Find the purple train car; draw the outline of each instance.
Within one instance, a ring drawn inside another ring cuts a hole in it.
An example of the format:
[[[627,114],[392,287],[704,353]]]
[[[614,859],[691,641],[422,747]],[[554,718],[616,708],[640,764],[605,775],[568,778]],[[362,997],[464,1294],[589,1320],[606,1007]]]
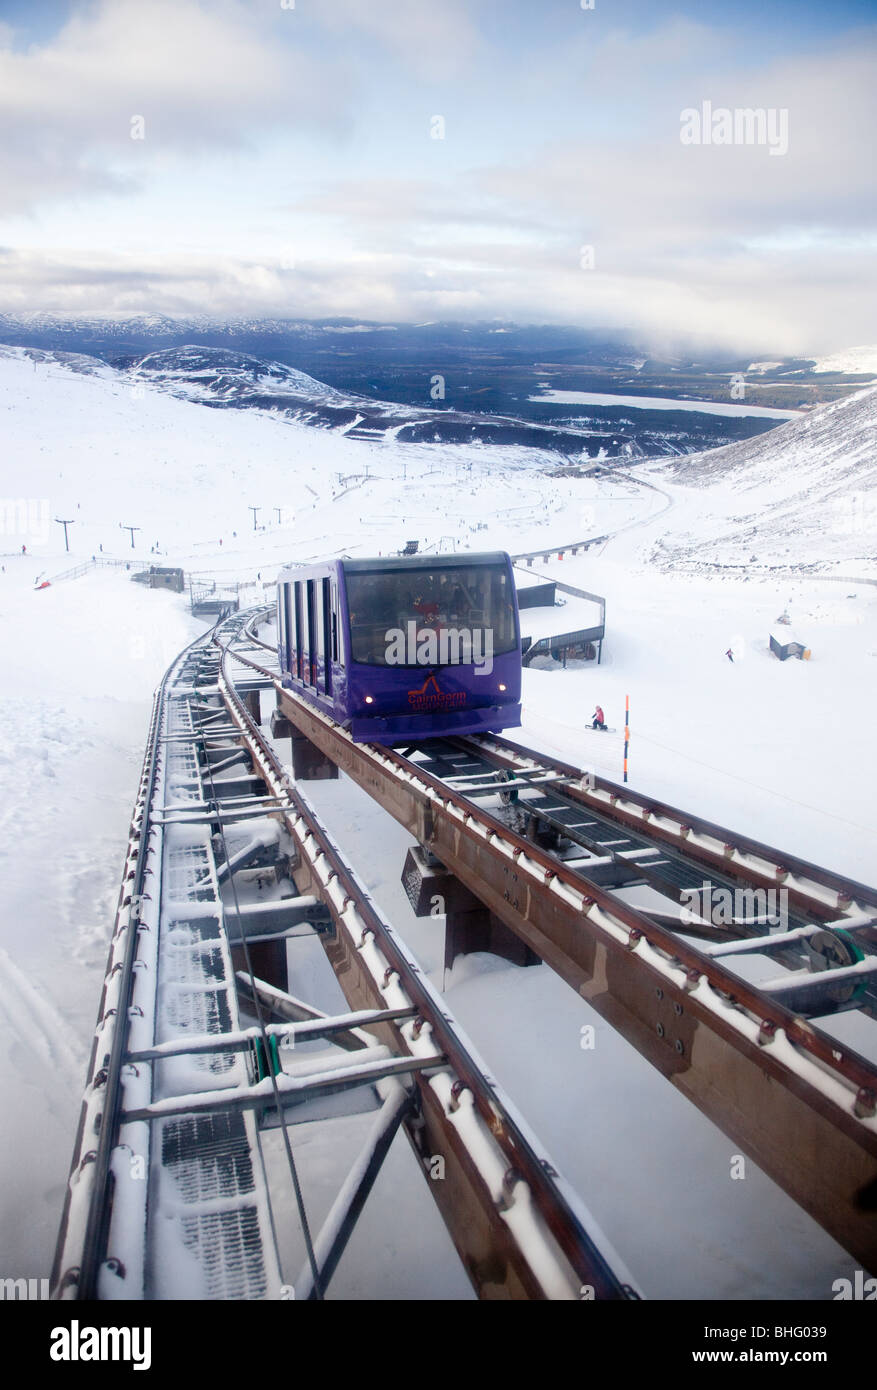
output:
[[[511,561],[505,552],[483,554],[335,560],[316,565],[285,568],[278,582],[278,642],[282,683],[348,729],[355,741],[397,745],[434,736],[493,732],[520,724],[521,653],[517,601]]]

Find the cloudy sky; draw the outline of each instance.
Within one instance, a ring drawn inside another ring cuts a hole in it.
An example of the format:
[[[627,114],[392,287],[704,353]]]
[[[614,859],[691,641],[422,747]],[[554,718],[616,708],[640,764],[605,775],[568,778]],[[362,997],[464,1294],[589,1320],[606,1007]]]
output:
[[[38,0],[0,0],[0,311],[143,312],[309,317],[349,315],[381,320],[488,319],[622,326],[653,343],[690,335],[752,350],[815,352],[875,341],[877,188],[873,142],[877,121],[877,0],[681,0],[676,5],[649,0],[560,0]],[[774,155],[769,144],[683,144],[682,112],[721,108],[787,112],[788,150]]]

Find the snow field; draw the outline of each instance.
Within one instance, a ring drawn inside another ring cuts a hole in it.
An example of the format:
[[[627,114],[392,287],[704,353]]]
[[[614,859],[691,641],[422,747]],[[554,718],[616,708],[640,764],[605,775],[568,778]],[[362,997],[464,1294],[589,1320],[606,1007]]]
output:
[[[524,742],[621,780],[620,737],[586,730],[596,701],[620,731],[626,693],[631,697],[631,785],[856,878],[874,879],[873,798],[877,744],[868,723],[877,659],[877,590],[861,585],[673,571],[654,562],[658,545],[695,551],[709,526],[726,526],[739,500],[726,485],[695,489],[648,471],[659,491],[636,490],[629,479],[551,479],[541,470],[548,460],[522,450],[370,445],[254,413],[210,409],[150,391],[135,396],[111,375],[82,376],[53,364],[33,364],[14,353],[0,357],[3,498],[45,499],[50,516],[74,516],[69,556],[53,523],[47,537],[0,536],[0,630],[4,660],[0,696],[0,873],[0,1093],[8,1128],[0,1154],[2,1275],[45,1277],[50,1265],[154,685],[171,658],[203,627],[187,613],[185,597],[145,590],[124,571],[100,571],[36,592],[33,583],[101,552],[146,565],[157,540],[160,560],[264,591],[287,560],[397,550],[406,539],[519,552],[588,534],[618,533],[598,549],[532,568],[607,597],[607,635],[602,663],[524,672]],[[523,971],[487,956],[461,958],[446,983],[448,1003],[651,1297],[830,1298],[832,1278],[850,1274],[851,1261],[751,1164],[744,1183],[729,1179],[734,1147],[544,966]],[[413,919],[399,879],[409,838],[350,783],[313,783],[307,790],[378,901],[440,985],[442,927]],[[338,1296],[404,1296],[406,1260],[417,1260],[419,1235],[407,1196],[390,1228],[377,1207],[339,1272]],[[778,663],[767,651],[767,632],[786,608],[813,652],[811,661]],[[418,1295],[465,1296],[451,1267],[437,1254]],[[306,1148],[319,1159],[311,1190],[328,1198],[335,1162],[315,1131]],[[142,526],[133,553],[119,521]],[[389,1261],[386,1278],[374,1277],[379,1248]],[[586,1024],[596,1028],[593,1050],[580,1046]],[[567,630],[570,608],[557,608],[558,631]],[[252,530],[251,503],[266,529]]]

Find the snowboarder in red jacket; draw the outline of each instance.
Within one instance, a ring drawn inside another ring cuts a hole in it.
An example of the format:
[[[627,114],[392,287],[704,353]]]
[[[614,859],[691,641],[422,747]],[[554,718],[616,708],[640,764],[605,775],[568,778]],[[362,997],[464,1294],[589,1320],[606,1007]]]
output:
[[[592,728],[596,730],[598,729],[602,730],[606,729],[605,719],[603,711],[601,707],[597,704],[593,718]]]

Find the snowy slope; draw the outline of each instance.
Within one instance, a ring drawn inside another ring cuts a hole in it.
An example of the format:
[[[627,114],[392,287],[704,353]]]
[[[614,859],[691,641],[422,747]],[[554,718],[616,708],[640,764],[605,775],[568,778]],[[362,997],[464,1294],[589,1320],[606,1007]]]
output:
[[[877,344],[852,348],[817,359],[812,370],[819,373],[868,374],[877,374]]]
[[[841,562],[854,565],[853,574],[877,573],[877,388],[871,386],[843,400],[827,404],[766,434],[731,446],[674,460],[662,469],[640,473],[659,482],[683,484],[687,493],[672,492],[694,524],[686,531],[680,515],[655,554],[664,564],[701,563],[737,566],[815,566]],[[691,497],[691,488],[700,490],[700,498]]]
[[[64,538],[53,517],[72,517],[71,543],[76,553],[148,559],[153,545],[188,569],[221,569],[238,577],[270,579],[283,562],[334,553],[400,550],[409,537],[435,547],[485,549],[501,541],[517,552],[539,543],[550,517],[577,532],[593,525],[598,533],[655,505],[651,494],[630,486],[620,503],[610,479],[548,478],[557,456],[539,450],[355,440],[331,430],[314,429],[269,411],[210,410],[100,365],[91,375],[68,369],[61,355],[33,356],[30,350],[0,347],[0,409],[9,471],[0,495],[14,500],[24,494],[48,514],[52,537],[21,537],[36,554],[57,554]],[[121,526],[139,526],[134,553]],[[250,506],[258,508],[256,531]]]
[[[33,582],[100,552],[145,565],[157,540],[163,559],[227,579],[267,583],[288,558],[396,550],[411,536],[435,547],[533,549],[580,534],[611,537],[585,554],[533,568],[608,598],[604,663],[524,672],[524,743],[621,777],[618,736],[590,734],[584,726],[597,700],[617,726],[626,693],[633,703],[632,784],[857,878],[873,878],[875,740],[860,728],[861,694],[873,688],[877,657],[877,589],[782,579],[659,572],[650,556],[727,519],[742,494],[757,518],[760,486],[782,488],[789,481],[768,463],[760,485],[744,460],[702,482],[650,471],[651,489],[606,470],[592,477],[552,477],[556,459],[529,450],[358,442],[260,412],[213,409],[119,377],[12,350],[0,355],[0,496],[36,503],[34,533],[19,534],[14,508],[0,543],[0,635],[6,660],[0,673],[0,851],[0,1097],[8,1127],[0,1153],[0,1241],[10,1274],[41,1277],[48,1273],[153,687],[162,669],[196,629],[182,597],[134,586],[125,571],[96,572],[37,591]],[[446,983],[448,1001],[503,1084],[583,1195],[647,1294],[654,1297],[830,1298],[832,1278],[851,1273],[851,1261],[751,1164],[744,1183],[727,1179],[732,1146],[546,968],[523,970],[477,955],[460,961]],[[345,779],[308,788],[330,827],[436,983],[442,985],[442,933],[432,919],[413,919],[399,878],[409,837]],[[436,1297],[448,1287],[446,1271],[424,1274],[419,1233],[403,1220],[383,1227],[393,1277],[377,1283],[371,1250],[353,1246],[338,1288],[384,1296],[404,1287],[406,1258]],[[813,649],[813,661],[778,663],[766,650],[768,628],[786,607]],[[857,478],[867,466],[850,418],[833,406]],[[69,557],[54,516],[74,516]],[[594,1055],[579,1047],[584,1022],[598,1029]],[[807,563],[809,543],[795,531],[793,562]],[[831,451],[832,479],[841,485],[845,454]],[[118,523],[142,526],[133,549]],[[814,452],[808,486],[821,486]]]
[[[276,362],[269,362],[227,349],[187,346],[178,348],[168,348],[142,356],[130,374],[134,380],[142,380],[162,387],[175,395],[192,400],[218,399],[227,403],[244,404],[255,395],[266,392],[295,401],[328,401],[338,404],[355,404],[359,398],[340,392],[305,373]]]

